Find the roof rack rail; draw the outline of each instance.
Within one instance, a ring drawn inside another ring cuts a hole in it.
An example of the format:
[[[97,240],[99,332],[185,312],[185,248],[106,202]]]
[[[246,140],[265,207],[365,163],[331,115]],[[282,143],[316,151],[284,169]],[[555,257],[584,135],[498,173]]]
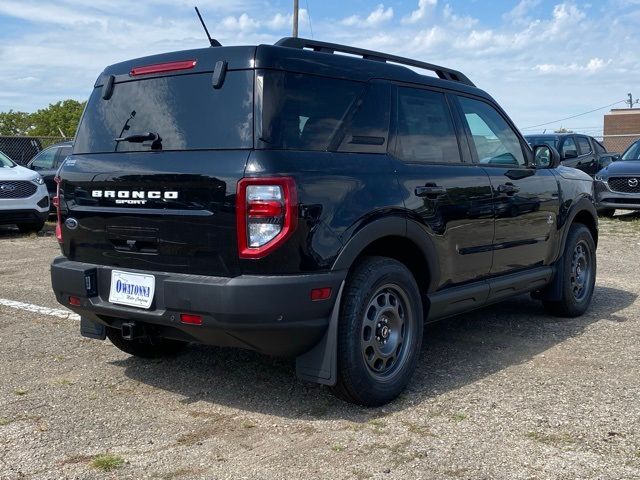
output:
[[[340,52],[360,56],[364,59],[385,62],[390,62],[425,69],[436,73],[439,78],[447,80],[459,82],[474,87],[476,85],[467,77],[462,72],[437,65],[402,57],[364,49],[314,40],[296,37],[284,37],[274,45],[300,49],[311,49],[318,52],[331,53]]]

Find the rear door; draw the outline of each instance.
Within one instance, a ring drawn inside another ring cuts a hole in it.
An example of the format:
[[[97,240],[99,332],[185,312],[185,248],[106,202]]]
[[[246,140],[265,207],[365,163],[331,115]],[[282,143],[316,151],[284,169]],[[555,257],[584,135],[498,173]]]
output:
[[[466,128],[474,159],[490,177],[495,217],[495,234],[492,247],[493,255],[492,274],[501,274],[538,265],[547,265],[554,255],[557,235],[556,221],[559,209],[559,188],[555,177],[550,169],[537,169],[527,163],[526,144],[505,116],[489,102],[483,99],[464,96],[457,96],[459,109]]]
[[[231,63],[221,88],[213,88],[212,72],[218,59],[225,59],[226,48],[180,52],[154,66],[154,58],[111,67],[97,84],[89,100],[74,143],[74,153],[65,163],[61,172],[64,219],[71,216],[79,222],[73,230],[63,224],[63,251],[70,259],[114,267],[223,276],[233,276],[239,274],[234,206],[237,181],[242,177],[253,140],[253,99],[254,71],[250,69],[233,69]],[[151,73],[133,74],[138,66],[158,68]]]
[[[410,221],[418,223],[426,236],[430,238],[437,251],[441,277],[439,287],[480,279],[489,274],[492,254],[490,248],[494,232],[491,185],[487,173],[472,163],[466,141],[461,134],[462,130],[453,117],[447,95],[442,91],[398,85],[395,89],[395,140],[392,146],[392,152],[405,204],[411,215]]]
[[[594,149],[588,137],[581,135],[577,135],[576,137],[579,154],[576,167],[592,176],[594,176],[598,169],[597,167],[596,156]]]

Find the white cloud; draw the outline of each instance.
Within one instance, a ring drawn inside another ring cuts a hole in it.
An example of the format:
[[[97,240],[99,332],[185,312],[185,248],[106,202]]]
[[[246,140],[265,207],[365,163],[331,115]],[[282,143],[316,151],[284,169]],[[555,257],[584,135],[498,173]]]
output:
[[[541,0],[520,0],[513,9],[503,15],[503,19],[508,22],[523,23],[527,21],[528,19],[527,15],[530,11],[532,9],[540,4]]]
[[[227,17],[222,20],[222,25],[225,29],[232,30],[236,29],[245,32],[256,30],[260,27],[260,23],[252,18],[246,13],[242,13],[239,17],[235,17],[231,16]]]
[[[411,12],[411,14],[403,19],[403,23],[415,23],[419,21],[424,19],[428,14],[437,4],[437,0],[419,0],[417,9]]]
[[[589,60],[586,64],[580,64],[573,62],[569,64],[556,64],[550,63],[538,64],[533,67],[533,70],[546,74],[574,75],[577,72],[585,72],[591,74],[599,72],[610,64],[611,60],[606,61],[601,58],[595,57]]]
[[[357,15],[353,15],[343,19],[341,23],[346,26],[357,26],[362,27],[375,26],[391,20],[394,14],[392,6],[386,9],[383,4],[379,4],[367,17],[363,19]]]

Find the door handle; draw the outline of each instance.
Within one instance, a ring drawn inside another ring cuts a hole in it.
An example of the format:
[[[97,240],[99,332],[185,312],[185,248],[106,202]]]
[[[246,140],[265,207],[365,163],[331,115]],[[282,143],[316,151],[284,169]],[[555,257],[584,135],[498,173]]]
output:
[[[419,186],[415,188],[415,195],[419,197],[428,197],[441,196],[446,194],[446,188],[442,186],[432,185],[428,184],[424,186]]]
[[[507,184],[502,184],[497,187],[497,191],[500,193],[512,194],[517,193],[520,189],[516,186],[510,183],[505,183]]]

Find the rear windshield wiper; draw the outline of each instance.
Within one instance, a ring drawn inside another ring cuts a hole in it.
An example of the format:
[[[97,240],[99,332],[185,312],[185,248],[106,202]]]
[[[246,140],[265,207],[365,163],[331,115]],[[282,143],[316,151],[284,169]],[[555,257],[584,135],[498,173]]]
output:
[[[147,141],[151,141],[151,150],[162,150],[162,139],[158,133],[150,132],[146,132],[148,133],[132,134],[124,137],[120,137],[113,139],[116,143],[116,149],[119,142],[142,143]]]

